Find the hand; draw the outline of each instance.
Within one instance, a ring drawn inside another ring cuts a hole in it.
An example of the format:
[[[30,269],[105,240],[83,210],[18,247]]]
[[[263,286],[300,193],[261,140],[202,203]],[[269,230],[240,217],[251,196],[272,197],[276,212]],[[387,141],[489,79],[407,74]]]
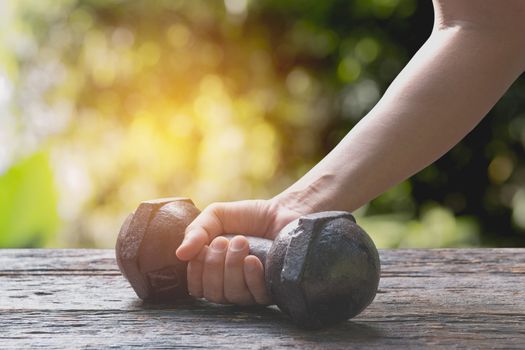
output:
[[[283,226],[307,212],[291,208],[274,199],[271,200],[250,200],[226,203],[216,203],[209,206],[187,227],[184,240],[176,253],[179,259],[189,261],[187,275],[189,293],[195,297],[203,297],[212,302],[219,303],[232,303],[242,305],[258,304],[267,305],[271,303],[265,287],[263,265],[257,257],[249,254],[249,245],[247,239],[239,234],[256,236],[274,239]],[[238,234],[230,241],[224,237],[219,237],[223,234]]]

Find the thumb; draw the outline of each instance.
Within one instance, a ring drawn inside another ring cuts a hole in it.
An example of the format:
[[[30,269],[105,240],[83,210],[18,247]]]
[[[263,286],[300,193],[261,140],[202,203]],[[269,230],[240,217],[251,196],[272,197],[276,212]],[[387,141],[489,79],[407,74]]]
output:
[[[270,209],[267,201],[263,200],[247,200],[243,201],[224,203],[215,203],[210,205],[203,211],[195,219],[186,229],[184,240],[176,252],[178,258],[185,261],[191,260],[196,257],[202,248],[216,237],[223,234],[244,234],[256,236],[264,236],[271,220]]]

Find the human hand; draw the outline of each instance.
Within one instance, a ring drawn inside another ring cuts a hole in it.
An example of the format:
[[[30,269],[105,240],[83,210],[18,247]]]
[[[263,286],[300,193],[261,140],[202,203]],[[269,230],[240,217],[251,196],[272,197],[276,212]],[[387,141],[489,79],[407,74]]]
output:
[[[272,303],[265,287],[263,264],[257,257],[249,254],[249,242],[242,234],[274,239],[283,226],[307,212],[291,208],[272,198],[271,200],[250,200],[226,203],[215,203],[209,206],[187,227],[184,240],[176,252],[178,258],[184,261],[189,261],[187,275],[189,293],[195,297],[203,297],[211,302],[220,303],[232,303],[242,305],[259,304],[266,305]],[[219,236],[224,234],[238,234],[230,241],[223,236]]]

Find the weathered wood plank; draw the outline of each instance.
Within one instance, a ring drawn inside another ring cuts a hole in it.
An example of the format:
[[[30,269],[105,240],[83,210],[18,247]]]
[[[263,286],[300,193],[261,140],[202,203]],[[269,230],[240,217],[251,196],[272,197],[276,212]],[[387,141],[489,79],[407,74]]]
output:
[[[144,348],[223,348],[245,349],[262,348],[322,349],[345,348],[387,348],[391,347],[408,348],[428,347],[457,348],[507,348],[522,349],[525,345],[523,334],[516,331],[525,321],[523,316],[512,319],[505,315],[466,315],[462,317],[445,313],[437,313],[430,315],[387,316],[383,318],[364,318],[322,331],[310,332],[299,330],[281,318],[277,311],[267,310],[259,312],[257,317],[247,312],[226,310],[220,307],[198,309],[156,310],[133,312],[120,311],[88,312],[76,311],[16,312],[3,316],[1,339],[2,348],[70,348],[77,347],[98,349],[118,346]]]
[[[450,274],[455,273],[520,273],[525,274],[525,248],[513,248],[497,249],[483,248],[481,249],[414,249],[380,250],[382,269],[382,277],[393,276],[416,276],[425,275],[434,276],[440,273]],[[89,249],[41,249],[35,250],[9,249],[0,251],[0,274],[21,271],[40,273],[58,273],[76,271],[83,273],[119,273],[115,260],[113,250]]]
[[[32,347],[53,348],[104,348],[116,346],[148,348],[318,348],[386,348],[390,347],[497,348],[525,349],[525,249],[464,249],[458,250],[408,250],[380,251],[383,273],[377,297],[370,307],[353,320],[331,329],[309,332],[294,328],[276,308],[244,308],[214,305],[201,301],[188,301],[174,305],[147,305],[138,300],[127,283],[118,273],[111,250],[0,250],[0,348],[15,349]]]
[[[440,312],[453,312],[469,313],[478,312],[521,313],[525,314],[525,278],[516,278],[504,275],[486,276],[469,275],[461,278],[444,276],[439,278],[427,277],[411,278],[407,277],[391,278],[383,278],[380,283],[378,294],[374,302],[375,308],[368,309],[378,311],[377,317],[384,313],[383,309],[408,314],[417,313],[424,314],[427,310],[434,309]],[[65,278],[61,275],[8,275],[0,277],[0,310],[115,310],[126,309],[131,311],[140,310],[143,306],[129,285],[121,276],[101,275],[72,275]]]
[[[120,274],[116,263],[114,250],[103,249],[5,249],[0,251],[0,274],[18,273],[23,271],[25,274],[34,273],[71,274],[77,272],[83,274],[94,274],[101,273]]]

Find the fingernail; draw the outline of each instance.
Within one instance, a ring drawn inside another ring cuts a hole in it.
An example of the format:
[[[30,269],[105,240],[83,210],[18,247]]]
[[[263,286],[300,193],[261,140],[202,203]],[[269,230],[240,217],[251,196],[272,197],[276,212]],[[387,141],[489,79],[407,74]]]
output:
[[[223,251],[227,248],[228,242],[228,240],[224,238],[220,239],[217,239],[213,240],[210,246],[213,249],[218,252],[222,252]]]
[[[244,239],[238,238],[234,238],[230,243],[230,250],[233,251],[240,251],[244,249],[246,245],[246,243]]]

